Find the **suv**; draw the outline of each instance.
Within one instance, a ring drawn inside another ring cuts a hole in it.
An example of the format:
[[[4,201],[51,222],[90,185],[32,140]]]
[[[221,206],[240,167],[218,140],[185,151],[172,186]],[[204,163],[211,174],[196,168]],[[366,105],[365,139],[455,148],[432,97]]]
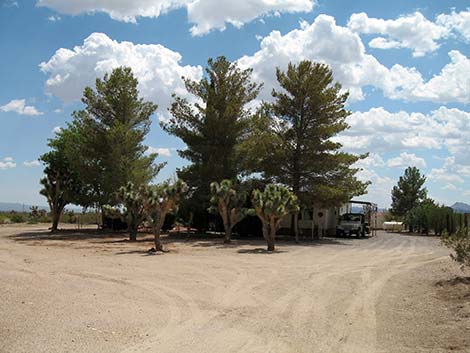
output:
[[[358,213],[346,213],[341,216],[337,228],[337,236],[348,236],[354,234],[359,237],[360,236],[364,237],[370,233],[370,229],[369,225],[365,220],[364,214]]]

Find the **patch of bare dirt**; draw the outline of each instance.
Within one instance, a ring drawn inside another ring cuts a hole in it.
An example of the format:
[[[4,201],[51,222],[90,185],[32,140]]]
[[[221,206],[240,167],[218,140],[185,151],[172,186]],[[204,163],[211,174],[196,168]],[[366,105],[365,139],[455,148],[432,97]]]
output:
[[[381,343],[383,352],[407,352],[411,353],[426,352],[470,352],[470,277],[462,277],[462,273],[455,263],[446,259],[422,267],[414,271],[410,271],[393,277],[384,288],[383,294],[377,304],[378,322],[378,338]]]

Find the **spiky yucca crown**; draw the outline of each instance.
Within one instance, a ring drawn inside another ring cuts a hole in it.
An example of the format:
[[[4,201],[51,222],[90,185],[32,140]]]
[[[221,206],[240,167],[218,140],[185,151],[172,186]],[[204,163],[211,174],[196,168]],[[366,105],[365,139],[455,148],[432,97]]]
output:
[[[291,212],[298,212],[299,208],[296,196],[285,187],[281,185],[272,184],[268,184],[263,191],[257,189],[253,191],[252,200],[254,208],[262,212],[266,215],[271,215],[277,217],[282,217]]]

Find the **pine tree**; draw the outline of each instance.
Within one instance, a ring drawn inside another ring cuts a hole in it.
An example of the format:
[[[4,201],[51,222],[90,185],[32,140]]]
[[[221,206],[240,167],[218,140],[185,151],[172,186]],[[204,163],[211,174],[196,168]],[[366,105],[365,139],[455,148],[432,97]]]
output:
[[[149,131],[151,122],[151,116],[157,108],[155,104],[147,102],[140,98],[137,88],[138,82],[132,73],[131,69],[120,67],[105,75],[103,79],[97,78],[95,91],[89,87],[85,88],[82,101],[85,105],[84,109],[73,113],[73,120],[64,132],[71,143],[67,146],[67,154],[72,166],[77,173],[81,181],[89,187],[90,193],[90,199],[96,206],[100,207],[106,204],[114,205],[118,203],[116,192],[119,188],[131,182],[138,186],[149,182],[158,172],[162,165],[154,165],[156,154],[145,155],[147,148],[143,143],[145,137]]]
[[[245,106],[257,97],[261,86],[251,81],[251,69],[241,70],[236,64],[229,61],[224,57],[220,57],[215,60],[209,59],[206,70],[207,76],[198,82],[185,79],[186,90],[194,96],[196,103],[191,103],[186,99],[176,96],[170,110],[172,117],[167,123],[162,123],[163,129],[179,138],[186,144],[187,148],[178,152],[180,156],[190,161],[190,165],[178,171],[178,176],[184,180],[190,188],[192,206],[199,207],[199,214],[207,209],[209,205],[210,183],[214,180],[221,180],[226,179],[235,180],[242,171],[240,161],[242,157],[238,148],[245,136],[250,116],[250,110]]]
[[[397,185],[392,188],[392,198],[391,213],[396,216],[405,218],[412,209],[418,206],[421,202],[425,200],[427,196],[427,191],[424,185],[426,178],[422,175],[417,167],[408,167],[405,171],[403,176],[400,177]],[[410,224],[410,231],[413,231],[413,226]]]
[[[349,201],[353,196],[364,194],[368,183],[360,182],[355,176],[358,170],[351,166],[364,156],[352,155],[341,150],[342,144],[333,141],[333,137],[348,128],[345,118],[351,113],[344,107],[349,93],[341,93],[341,84],[333,82],[333,73],[327,65],[302,60],[298,65],[290,63],[286,71],[277,69],[277,77],[281,90],[273,90],[274,103],[263,106],[258,115],[257,124],[249,141],[247,154],[257,157],[259,169],[254,171],[261,171],[269,179],[289,186],[302,203],[309,208],[315,203],[325,206],[337,205]],[[293,217],[295,225],[298,217]]]

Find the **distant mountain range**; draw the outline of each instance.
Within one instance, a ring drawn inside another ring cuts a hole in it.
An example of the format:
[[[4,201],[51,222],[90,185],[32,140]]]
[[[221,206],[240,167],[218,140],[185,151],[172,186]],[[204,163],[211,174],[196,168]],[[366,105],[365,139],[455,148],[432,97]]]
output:
[[[470,213],[470,205],[467,204],[462,202],[455,202],[451,207],[455,212],[462,213]]]
[[[20,212],[29,212],[32,205],[17,203],[0,202],[0,212],[7,212],[11,211]],[[81,212],[81,208],[72,206],[65,208],[68,210],[72,210],[75,212]],[[49,212],[49,208],[48,206],[40,205],[35,205],[39,207],[39,209],[43,209]]]

